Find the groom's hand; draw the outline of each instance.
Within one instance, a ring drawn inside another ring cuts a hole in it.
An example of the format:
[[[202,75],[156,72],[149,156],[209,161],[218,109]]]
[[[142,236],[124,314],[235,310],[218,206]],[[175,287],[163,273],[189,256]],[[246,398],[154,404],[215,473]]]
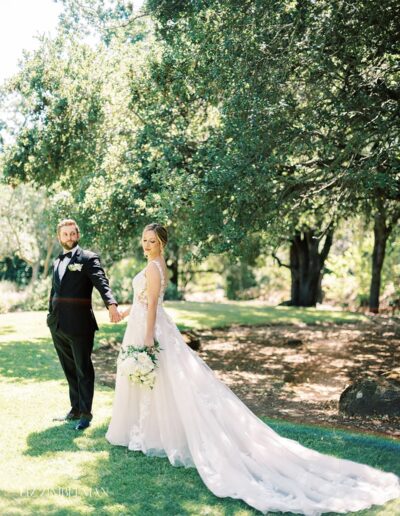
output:
[[[122,317],[116,305],[109,305],[108,309],[109,309],[110,322],[116,323],[120,322],[122,319]]]

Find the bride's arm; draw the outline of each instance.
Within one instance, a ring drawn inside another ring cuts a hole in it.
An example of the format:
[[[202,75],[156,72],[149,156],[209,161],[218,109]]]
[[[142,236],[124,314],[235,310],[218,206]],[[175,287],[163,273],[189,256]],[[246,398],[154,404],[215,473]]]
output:
[[[151,348],[154,344],[154,332],[156,317],[158,300],[161,287],[161,281],[160,274],[155,264],[149,264],[146,270],[148,303],[146,332],[144,345]]]

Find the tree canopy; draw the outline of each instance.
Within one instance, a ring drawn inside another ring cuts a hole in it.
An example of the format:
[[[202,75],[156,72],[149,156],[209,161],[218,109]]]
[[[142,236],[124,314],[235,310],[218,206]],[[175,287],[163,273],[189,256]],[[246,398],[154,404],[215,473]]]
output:
[[[310,261],[302,273],[295,269],[301,255],[297,254],[290,263],[294,284],[310,267],[315,269],[305,282],[319,284],[337,220],[359,213],[374,220],[377,249],[374,253],[375,292],[381,271],[387,238],[400,216],[399,125],[398,3],[358,0],[353,2],[245,0],[209,0],[190,2],[148,0],[142,13],[134,13],[131,6],[118,0],[112,2],[63,0],[65,8],[57,39],[43,39],[41,49],[26,58],[19,73],[7,84],[6,93],[17,98],[23,121],[13,133],[13,142],[4,146],[2,160],[3,175],[12,185],[24,180],[48,187],[52,193],[67,191],[91,241],[117,256],[145,223],[154,218],[169,225],[189,258],[224,252],[252,261],[261,250],[275,250],[283,244],[299,249],[298,242],[308,242],[303,255]],[[95,47],[77,38],[92,30],[99,40]]]

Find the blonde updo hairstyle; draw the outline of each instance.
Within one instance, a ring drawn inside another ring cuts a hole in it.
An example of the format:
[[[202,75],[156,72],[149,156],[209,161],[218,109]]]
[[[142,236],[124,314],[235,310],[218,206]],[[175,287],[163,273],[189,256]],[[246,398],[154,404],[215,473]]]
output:
[[[151,223],[147,225],[146,225],[143,231],[143,235],[146,231],[153,231],[156,235],[158,241],[160,245],[160,250],[162,255],[163,253],[168,241],[168,236],[166,228],[160,224],[156,223]]]

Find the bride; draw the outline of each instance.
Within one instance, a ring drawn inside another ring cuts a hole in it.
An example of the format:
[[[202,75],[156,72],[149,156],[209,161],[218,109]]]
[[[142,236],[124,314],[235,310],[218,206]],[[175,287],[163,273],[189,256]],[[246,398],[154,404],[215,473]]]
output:
[[[142,245],[149,264],[133,278],[134,298],[132,307],[122,314],[129,317],[121,351],[128,346],[152,348],[156,339],[160,346],[154,389],[131,383],[121,372],[119,356],[112,417],[106,436],[109,443],[140,451],[150,456],[167,457],[173,466],[195,467],[205,484],[216,496],[238,498],[262,512],[274,511],[291,512],[314,516],[329,511],[343,512],[356,511],[400,497],[400,485],[398,476],[365,465],[319,453],[303,446],[293,440],[280,436],[251,412],[230,389],[217,379],[213,372],[199,356],[187,346],[176,326],[164,309],[162,304],[167,282],[167,271],[162,251],[167,243],[167,232],[163,226],[154,223],[144,227]]]

